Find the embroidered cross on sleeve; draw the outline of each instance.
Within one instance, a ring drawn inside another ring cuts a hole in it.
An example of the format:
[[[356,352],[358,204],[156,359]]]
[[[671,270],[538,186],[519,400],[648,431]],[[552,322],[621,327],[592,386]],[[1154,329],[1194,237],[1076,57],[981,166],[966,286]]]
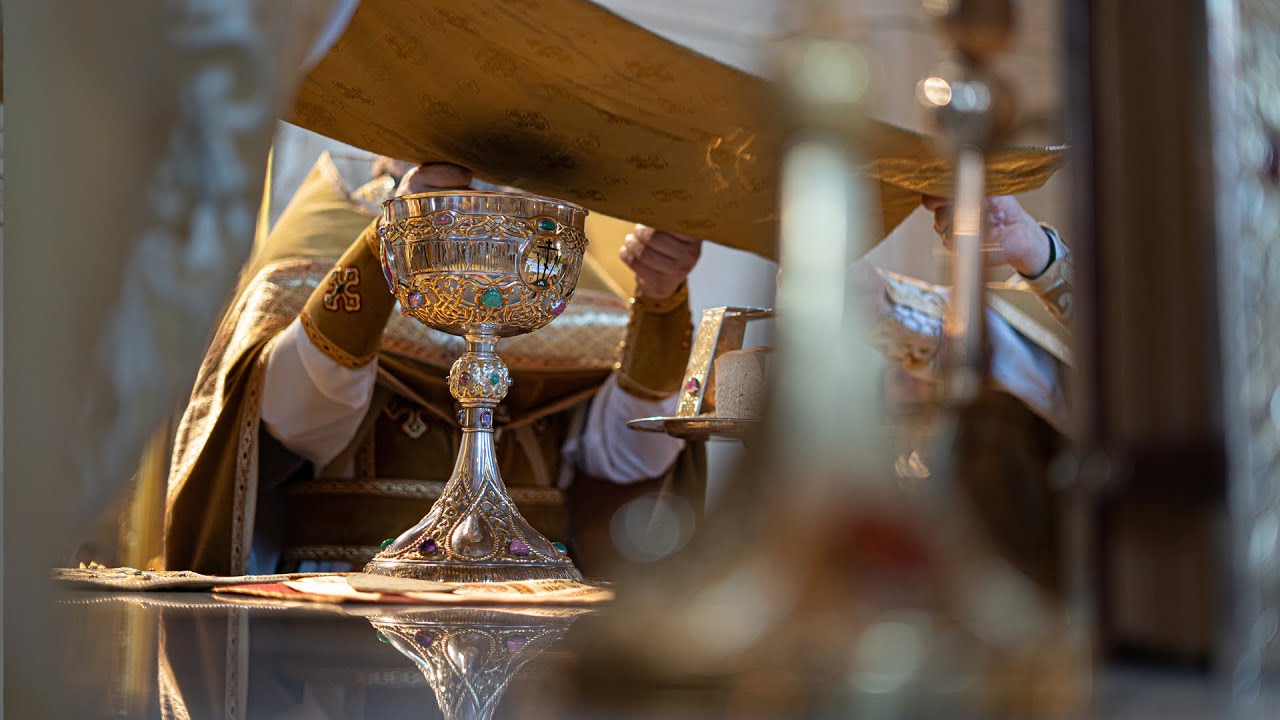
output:
[[[363,303],[358,288],[360,281],[359,267],[340,267],[334,269],[329,278],[329,289],[323,298],[323,306],[326,310],[334,312],[341,310],[347,312],[359,312]]]

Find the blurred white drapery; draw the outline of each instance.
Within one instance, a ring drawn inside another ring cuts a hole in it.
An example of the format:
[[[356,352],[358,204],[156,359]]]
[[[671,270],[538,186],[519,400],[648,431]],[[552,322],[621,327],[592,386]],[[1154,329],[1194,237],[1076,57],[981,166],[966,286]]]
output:
[[[272,131],[306,69],[337,37],[358,0],[133,0],[127,3],[63,0],[5,3],[5,86],[10,136],[23,139],[8,146],[8,242],[5,248],[5,506],[6,646],[11,652],[6,707],[14,717],[71,716],[41,708],[64,699],[42,684],[57,677],[49,671],[58,647],[42,582],[49,566],[67,562],[74,528],[120,494],[150,434],[186,397],[203,351],[250,248]]]

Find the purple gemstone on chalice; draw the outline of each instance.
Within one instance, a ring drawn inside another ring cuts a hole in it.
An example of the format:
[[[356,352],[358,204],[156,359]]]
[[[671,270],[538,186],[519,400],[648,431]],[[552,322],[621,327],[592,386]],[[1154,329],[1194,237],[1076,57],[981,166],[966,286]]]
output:
[[[518,556],[526,556],[530,554],[530,548],[524,540],[516,539],[511,541],[508,548],[511,554]]]
[[[433,644],[435,640],[435,636],[431,633],[426,631],[421,631],[414,637],[419,645],[425,646]]]
[[[425,298],[421,293],[415,292],[411,292],[406,297],[406,302],[411,309],[419,309],[425,306]]]
[[[520,651],[527,645],[528,641],[527,639],[521,636],[512,636],[505,640],[506,649],[510,652],[515,653]]]
[[[432,538],[427,538],[419,543],[418,550],[424,554],[434,554],[438,548],[436,543]]]
[[[457,420],[460,425],[465,423],[465,411],[459,410],[457,413]]]
[[[557,300],[550,306],[550,311],[553,316],[559,316],[564,312],[567,307],[567,302],[562,298]]]
[[[433,219],[434,224],[439,227],[443,227],[451,225],[454,220],[453,216],[446,212],[435,215]]]
[[[491,426],[492,420],[492,415],[491,411],[486,409],[481,411],[480,418],[481,426],[486,428]]]

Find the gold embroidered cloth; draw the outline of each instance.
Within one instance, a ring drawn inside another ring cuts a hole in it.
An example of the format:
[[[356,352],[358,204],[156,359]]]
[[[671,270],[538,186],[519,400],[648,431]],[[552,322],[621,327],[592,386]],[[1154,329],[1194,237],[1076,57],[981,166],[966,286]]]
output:
[[[582,0],[381,0],[361,3],[344,35],[304,81],[291,118],[298,125],[370,151],[412,161],[449,161],[469,167],[487,179],[575,202],[609,215],[698,236],[775,258],[777,175],[783,137],[775,123],[774,96],[766,82],[685,49]],[[919,204],[919,194],[950,195],[952,171],[928,137],[878,122],[870,127],[866,176],[877,181],[881,203],[876,221],[887,234]],[[996,152],[990,160],[988,193],[1011,194],[1039,188],[1063,162],[1062,148],[1024,149]]]
[[[323,573],[300,573],[265,575],[219,576],[207,575],[190,571],[143,570],[134,568],[97,566],[76,568],[57,568],[51,571],[51,578],[57,582],[81,588],[130,592],[183,591],[207,591],[219,586],[278,583],[323,576]]]

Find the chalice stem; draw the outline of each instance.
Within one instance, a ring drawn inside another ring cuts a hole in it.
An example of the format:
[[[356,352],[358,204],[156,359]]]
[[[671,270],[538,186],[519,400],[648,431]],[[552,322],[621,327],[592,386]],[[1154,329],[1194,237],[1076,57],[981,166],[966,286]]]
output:
[[[464,491],[468,497],[475,499],[482,498],[485,484],[493,484],[505,499],[508,495],[498,467],[494,441],[493,412],[510,384],[508,370],[496,352],[497,337],[491,335],[466,335],[468,350],[454,365],[449,377],[451,393],[463,409],[459,413],[462,436],[459,453],[448,485],[463,484],[462,488],[446,487],[446,495],[450,489]],[[497,394],[497,398],[473,392],[477,379],[481,387],[489,386],[490,393]],[[476,541],[476,537],[464,538],[458,540]]]
[[[511,385],[508,369],[495,352],[497,336],[484,332],[465,335],[469,348],[452,366],[448,378],[451,393],[461,407],[458,417],[462,438],[454,470],[432,510],[418,525],[401,535],[371,562],[365,572],[438,580],[471,582],[552,579],[578,580],[582,577],[569,559],[521,516],[506,488],[499,470],[494,441],[494,411]]]

